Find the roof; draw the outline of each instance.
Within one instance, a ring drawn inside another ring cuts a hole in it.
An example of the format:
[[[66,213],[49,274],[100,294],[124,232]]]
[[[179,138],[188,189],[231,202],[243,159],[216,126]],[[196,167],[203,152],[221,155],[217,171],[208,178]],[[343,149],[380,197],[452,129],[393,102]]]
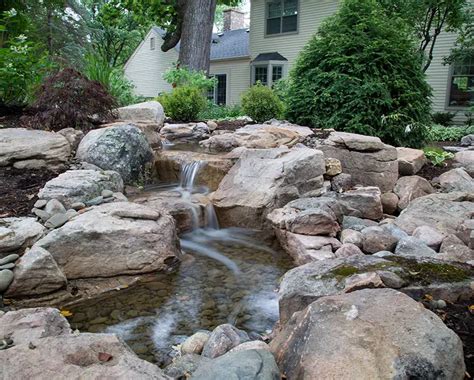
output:
[[[250,57],[249,46],[249,36],[248,29],[237,29],[219,33],[213,33],[212,38],[210,60],[220,60],[237,58],[242,57]],[[167,32],[155,26],[152,29],[163,38]],[[179,42],[175,49],[179,52]]]
[[[272,52],[270,53],[262,53],[257,56],[253,61],[253,62],[266,61],[287,61],[287,59],[277,52]]]

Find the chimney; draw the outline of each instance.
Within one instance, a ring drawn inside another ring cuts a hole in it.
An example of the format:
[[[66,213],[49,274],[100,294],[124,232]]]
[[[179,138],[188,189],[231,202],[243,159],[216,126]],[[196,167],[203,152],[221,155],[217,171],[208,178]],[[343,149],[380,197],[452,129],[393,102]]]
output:
[[[238,10],[234,9],[230,9],[224,10],[224,26],[223,30],[224,32],[232,30],[241,29],[245,27],[245,21],[244,16],[246,15],[242,12]]]

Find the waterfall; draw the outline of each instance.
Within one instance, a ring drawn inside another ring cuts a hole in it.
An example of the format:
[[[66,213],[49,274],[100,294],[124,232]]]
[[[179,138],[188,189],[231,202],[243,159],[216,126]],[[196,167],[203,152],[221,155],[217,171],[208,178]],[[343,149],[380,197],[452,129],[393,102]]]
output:
[[[219,225],[216,213],[214,207],[212,203],[208,203],[206,206],[205,211],[205,227],[210,229],[217,230],[219,229]]]
[[[185,190],[190,191],[194,190],[194,183],[197,175],[204,163],[203,161],[195,161],[183,164],[181,168],[180,181],[180,187]]]

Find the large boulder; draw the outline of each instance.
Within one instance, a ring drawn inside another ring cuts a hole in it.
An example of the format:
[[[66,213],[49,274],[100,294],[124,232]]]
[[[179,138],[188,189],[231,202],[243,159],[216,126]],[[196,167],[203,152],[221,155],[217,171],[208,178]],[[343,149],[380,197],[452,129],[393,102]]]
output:
[[[425,179],[421,177],[417,176],[406,176],[399,179],[396,184],[393,191],[399,198],[398,207],[401,210],[405,209],[411,202],[417,198],[434,193],[435,192],[433,188],[429,182]]]
[[[6,128],[0,130],[0,166],[13,166],[19,169],[35,169],[46,168],[54,170],[64,167],[68,160],[71,153],[71,148],[67,139],[63,136],[57,133],[38,130],[32,130],[21,128]]]
[[[352,182],[357,185],[372,186],[379,187],[382,193],[387,192],[392,190],[398,178],[398,170],[397,151],[394,147],[383,144],[379,138],[374,137],[342,132],[332,132],[329,137],[320,144],[317,148],[323,151],[326,157],[336,158],[341,162],[344,172],[352,175]]]
[[[140,103],[118,108],[117,111],[119,119],[126,121],[137,122],[143,122],[154,123],[160,127],[163,125],[165,117],[164,109],[160,103],[156,101],[149,101],[147,102]]]
[[[440,175],[439,180],[440,185],[442,189],[446,192],[460,191],[463,192],[474,193],[474,180],[465,170],[460,168],[456,168],[446,172]]]
[[[175,124],[170,124],[166,123],[160,131],[160,136],[165,139],[174,144],[187,144],[192,143],[203,140],[209,138],[211,132],[207,124],[203,122],[197,122],[199,123]]]
[[[295,312],[302,310],[311,303],[321,297],[331,295],[337,294],[344,291],[347,279],[356,274],[371,272],[381,273],[390,272],[395,274],[402,269],[394,263],[378,257],[360,255],[350,256],[351,257],[319,261],[300,266],[289,271],[285,274],[280,285],[279,296],[280,323],[285,324]],[[387,283],[387,287],[392,284]]]
[[[427,160],[423,151],[416,149],[401,147],[396,147],[397,151],[399,170],[399,174],[403,176],[409,176],[414,175],[420,171],[422,167],[426,164]]]
[[[202,356],[210,358],[215,358],[223,355],[235,347],[242,343],[251,340],[245,331],[237,329],[237,328],[229,324],[223,324],[215,328],[210,335],[208,340],[205,343],[202,352]]]
[[[343,218],[341,207],[335,199],[323,198],[302,198],[290,202],[282,208],[273,210],[266,218],[273,223],[274,228],[285,230],[292,233],[315,236],[319,235],[336,236],[340,229],[340,224]]]
[[[37,242],[36,246],[41,247],[49,251],[68,280],[77,278],[108,277],[129,274],[134,274],[168,270],[176,263],[180,255],[174,221],[170,215],[151,210],[147,207],[129,202],[118,202],[101,205],[77,216],[63,226],[53,231]]]
[[[54,199],[58,200],[69,209],[73,203],[78,202],[86,203],[88,201],[101,195],[103,190],[109,190],[115,192],[122,192],[124,187],[122,179],[119,173],[112,171],[82,170],[68,170],[57,177],[47,182],[43,188],[39,191],[38,196],[39,199],[49,200]]]
[[[413,200],[394,222],[399,227],[409,234],[412,234],[415,229],[420,226],[431,226],[444,233],[449,234],[456,234],[459,228],[466,219],[470,219],[474,213],[474,195],[466,193],[454,192],[443,194],[432,194]]]
[[[474,176],[474,150],[465,150],[467,151],[462,151],[455,154],[455,165],[463,168],[472,176]]]
[[[267,380],[280,380],[280,372],[272,354],[266,350],[257,349],[259,350],[246,350],[234,352],[230,352],[214,360],[203,362],[192,375],[192,380],[220,380],[224,379]]]
[[[211,136],[210,138],[201,142],[200,145],[210,152],[228,152],[238,147],[244,147],[252,149],[263,149],[276,148],[284,145],[288,147],[292,147],[314,133],[309,128],[287,123],[274,122],[273,124],[264,124],[248,125],[239,129],[232,133],[219,134]]]
[[[331,192],[323,195],[327,197],[335,198],[338,202],[344,215],[357,217],[365,219],[380,220],[383,216],[383,209],[380,190],[376,187],[356,187],[358,188],[341,193]]]
[[[195,178],[195,186],[205,186],[212,191],[216,190],[222,180],[234,164],[234,160],[221,155],[184,151],[162,150],[157,155],[154,166],[155,171],[155,175],[159,181],[166,183],[178,182],[180,180],[183,167],[198,162],[200,166]]]
[[[34,244],[44,234],[45,228],[33,218],[27,217],[11,217],[7,218],[0,218],[0,257],[6,256],[5,252],[11,252],[21,250]]]
[[[146,166],[153,160],[153,153],[145,135],[135,126],[126,124],[114,127],[107,127],[90,131],[82,140],[77,150],[76,157],[81,160],[97,166],[104,170],[112,170],[118,172],[125,183],[133,183],[144,179]]]
[[[465,370],[462,343],[458,336],[443,323],[440,318],[406,295],[390,289],[365,289],[346,294],[321,298],[293,317],[271,343],[271,348],[284,375],[289,379],[405,379],[413,378],[426,379],[446,379],[459,380],[463,379]]]
[[[38,247],[34,247],[29,250],[21,257],[14,270],[14,279],[5,294],[6,297],[13,297],[32,296],[52,292],[66,286],[67,281],[65,276],[61,271],[50,253],[42,248]]]
[[[284,147],[272,149],[246,150],[241,154],[240,158],[224,178],[212,196],[212,200],[216,208],[221,226],[238,226],[254,228],[263,228],[265,224],[265,218],[268,213],[275,209],[283,206],[290,201],[321,188],[325,171],[325,164],[322,152],[302,146],[291,149]]]

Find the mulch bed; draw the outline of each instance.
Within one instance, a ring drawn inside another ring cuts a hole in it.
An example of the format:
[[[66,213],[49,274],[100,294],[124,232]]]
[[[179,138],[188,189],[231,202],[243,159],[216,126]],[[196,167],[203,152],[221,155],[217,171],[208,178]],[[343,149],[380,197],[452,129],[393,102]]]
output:
[[[58,175],[58,173],[46,170],[31,170],[0,167],[0,217],[11,217],[24,216],[29,215],[34,203],[37,199],[36,195],[46,182]]]
[[[252,124],[247,121],[243,120],[219,120],[218,122],[217,120],[218,129],[221,130],[235,131],[237,129],[244,127],[245,125]]]
[[[452,160],[448,160],[444,162],[445,166],[435,166],[430,163],[428,163],[415,175],[417,175],[424,178],[429,181],[434,180],[432,179],[438,177],[443,173],[453,169],[453,162]]]

